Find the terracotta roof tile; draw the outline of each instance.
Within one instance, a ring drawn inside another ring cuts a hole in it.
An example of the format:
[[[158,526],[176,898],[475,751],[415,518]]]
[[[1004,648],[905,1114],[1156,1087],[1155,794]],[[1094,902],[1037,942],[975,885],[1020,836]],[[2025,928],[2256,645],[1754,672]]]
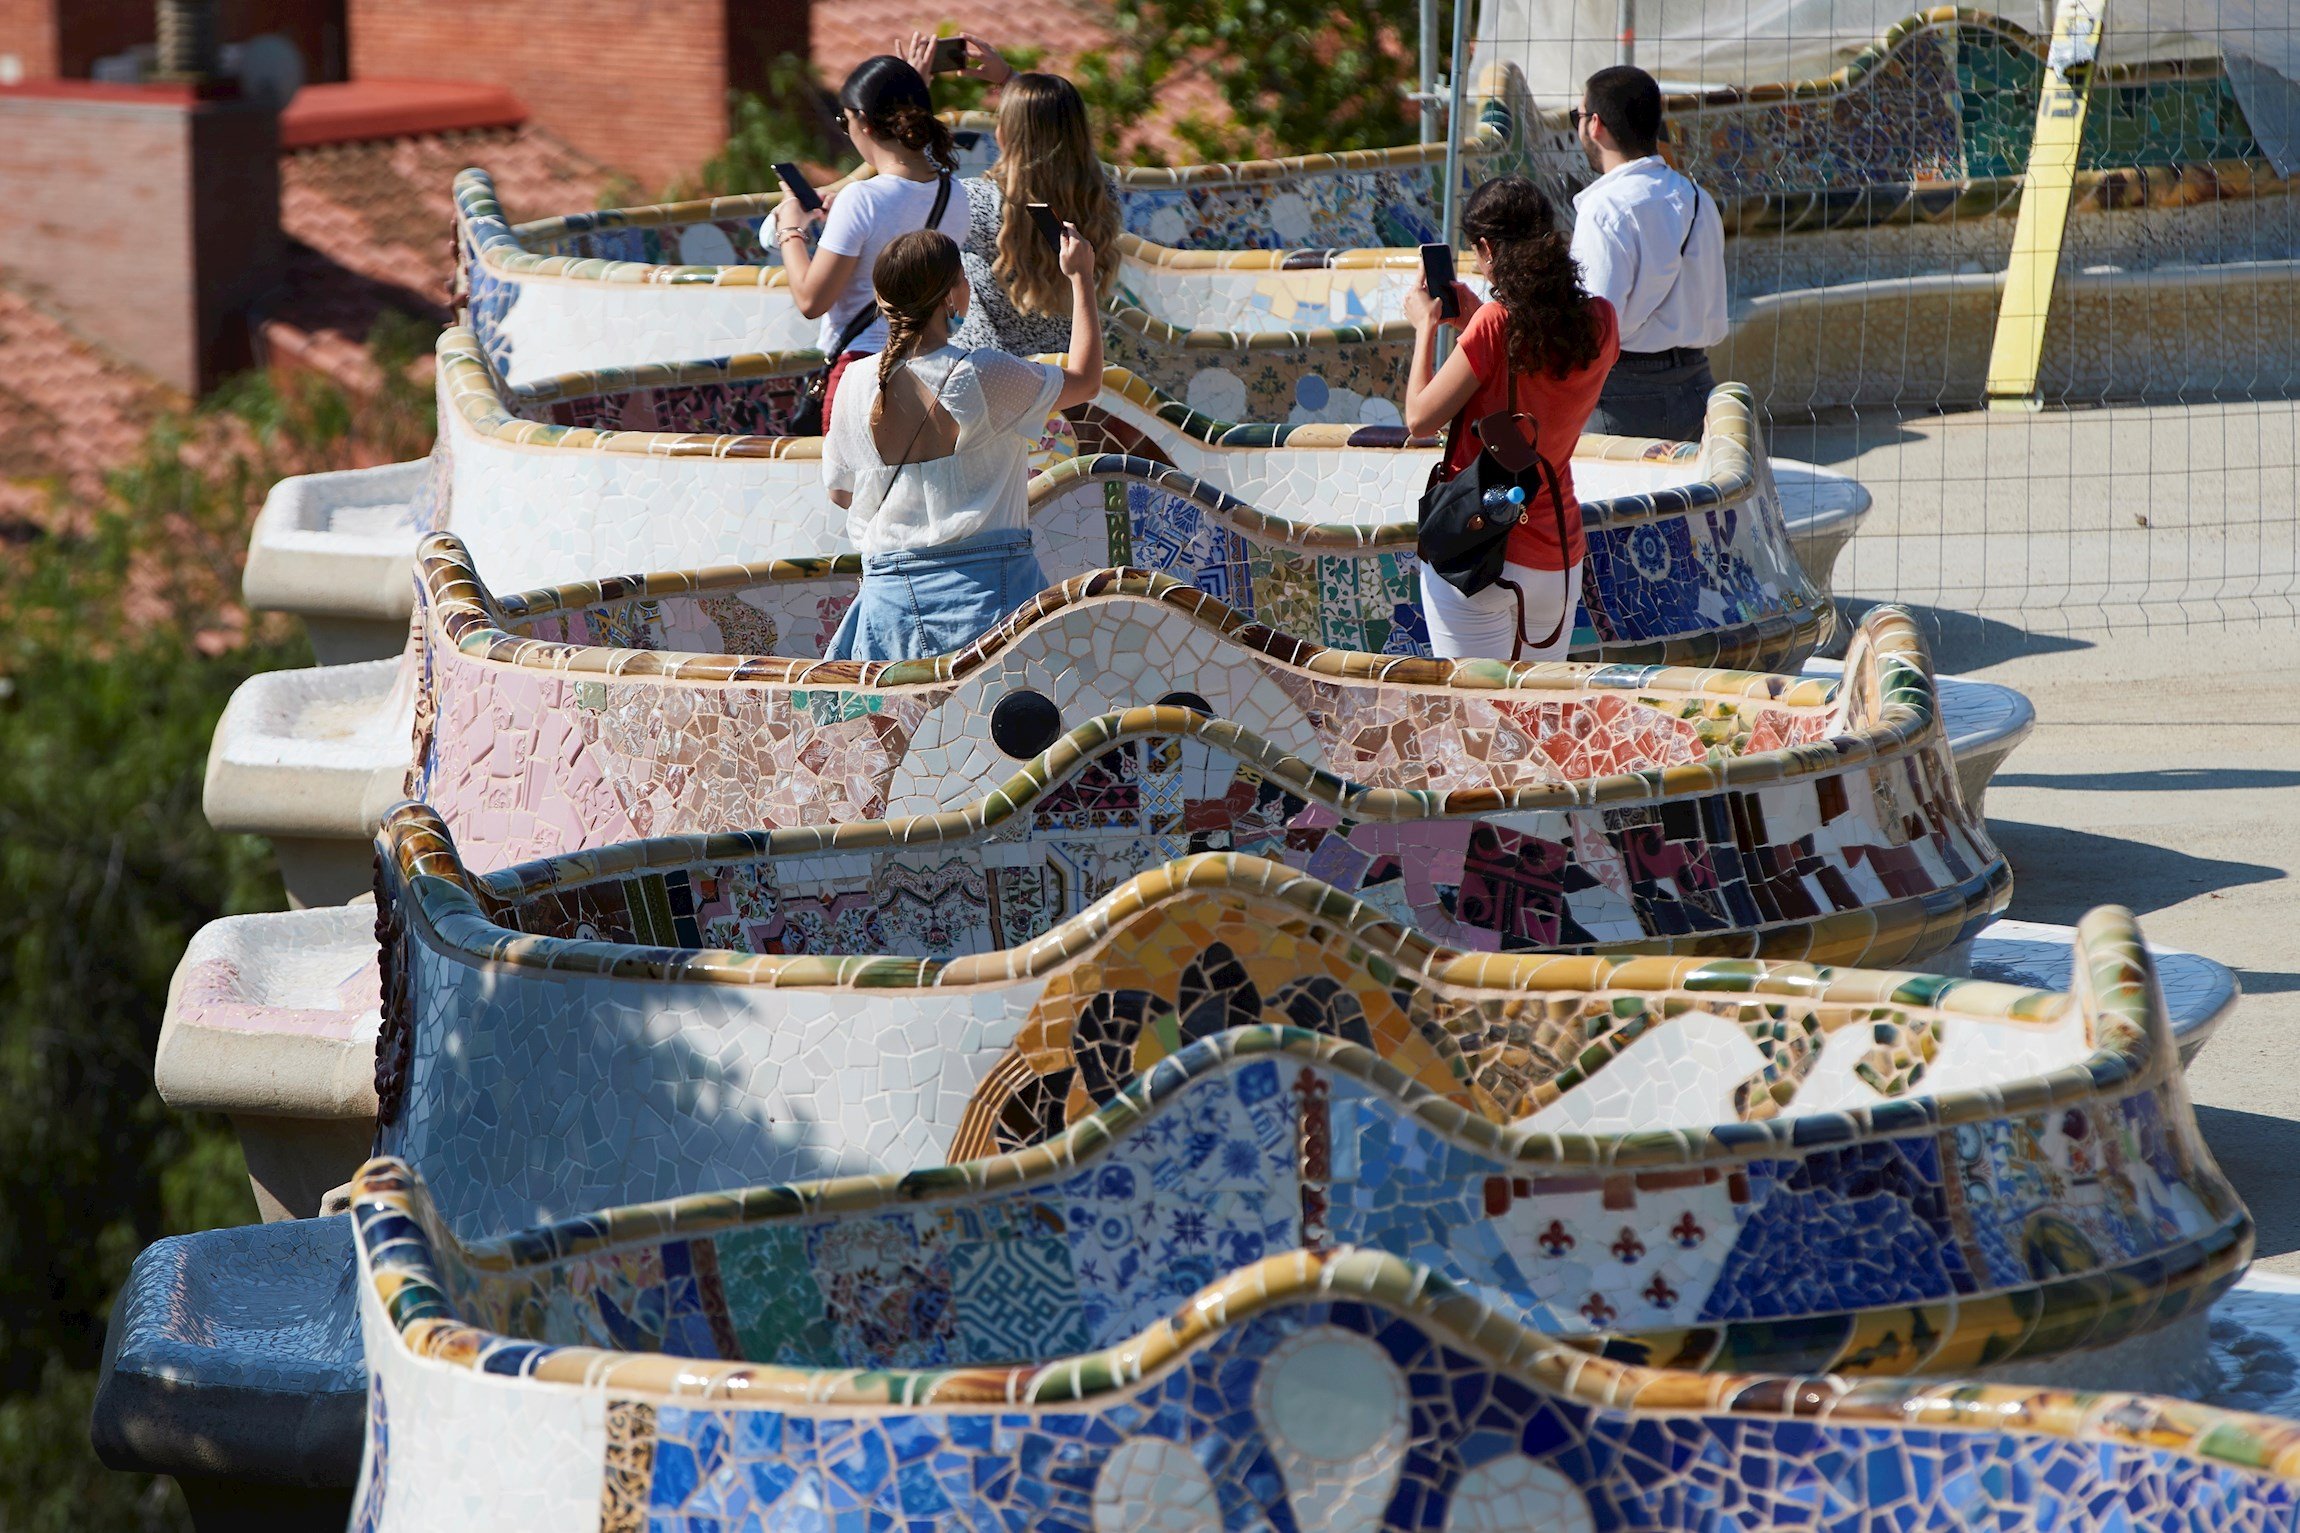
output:
[[[1115,37],[1109,5],[1100,0],[1040,0],[1020,5],[978,0],[817,0],[811,11],[810,33],[813,55],[822,79],[834,86],[862,59],[891,49],[912,30],[939,31],[945,25],[982,36],[996,45],[1019,44],[1045,49],[1048,67],[1056,67],[1086,50],[1107,45]]]
[[[21,292],[0,285],[0,519],[40,519],[52,488],[83,498],[100,494],[105,473],[131,459],[152,423],[170,409],[187,404],[180,395],[83,339]]]
[[[449,299],[452,178],[467,165],[479,164],[491,172],[506,208],[516,220],[595,208],[612,174],[543,130],[531,126],[513,130],[460,132],[308,149],[282,159],[282,224],[287,235],[348,271],[401,290],[425,306],[444,306]]]

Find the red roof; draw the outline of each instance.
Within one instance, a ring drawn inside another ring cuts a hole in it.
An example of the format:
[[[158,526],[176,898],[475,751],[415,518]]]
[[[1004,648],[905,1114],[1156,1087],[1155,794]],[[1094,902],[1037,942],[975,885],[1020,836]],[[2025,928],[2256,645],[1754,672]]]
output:
[[[279,119],[281,149],[286,150],[465,130],[515,127],[527,121],[527,108],[509,91],[498,86],[453,82],[362,79],[339,83],[307,85],[293,97]]]

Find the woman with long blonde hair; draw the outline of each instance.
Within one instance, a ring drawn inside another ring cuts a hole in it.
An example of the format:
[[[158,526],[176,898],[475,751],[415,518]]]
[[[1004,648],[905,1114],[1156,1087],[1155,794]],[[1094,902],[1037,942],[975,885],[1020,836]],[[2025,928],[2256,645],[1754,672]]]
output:
[[[1117,283],[1122,222],[1116,189],[1097,153],[1084,100],[1071,82],[1053,73],[1014,72],[988,43],[972,34],[961,34],[967,44],[966,72],[1000,88],[997,125],[998,158],[981,179],[964,182],[971,217],[963,255],[977,297],[960,343],[993,346],[1023,356],[1067,351],[1072,337],[1068,284],[1029,212],[1028,203],[1046,204],[1057,218],[1076,226],[1096,254],[1097,299],[1106,300]],[[914,33],[907,48],[913,61],[929,58],[935,39]]]
[[[823,446],[823,476],[834,501],[849,511],[848,535],[865,560],[861,587],[825,654],[830,659],[891,660],[930,657],[961,648],[1039,592],[1046,582],[1033,552],[1028,520],[1028,454],[1052,410],[1092,400],[1100,390],[1103,354],[1095,313],[1095,252],[1074,227],[1065,226],[1058,264],[1085,339],[1061,367],[951,343],[972,300],[958,245],[938,230],[903,234],[889,243],[873,267],[874,290],[888,330],[875,364],[851,370]]]

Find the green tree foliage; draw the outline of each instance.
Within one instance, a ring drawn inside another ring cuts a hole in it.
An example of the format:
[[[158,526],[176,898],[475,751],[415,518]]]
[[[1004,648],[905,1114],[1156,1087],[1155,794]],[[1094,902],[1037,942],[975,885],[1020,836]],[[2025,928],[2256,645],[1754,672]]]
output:
[[[669,201],[776,191],[780,185],[773,166],[782,161],[846,171],[859,162],[834,128],[830,99],[809,61],[785,52],[770,64],[763,92],[735,91],[729,97],[729,135],[724,145],[693,177],[674,183],[665,194]]]
[[[410,436],[428,442],[427,391],[393,371],[423,338],[383,334],[375,351],[393,382],[357,408],[326,386],[280,390],[260,380],[235,383],[196,415],[156,426],[137,460],[114,474],[101,504],[56,506],[55,533],[0,552],[0,930],[0,1533],[188,1527],[172,1485],[103,1470],[89,1445],[87,1422],[112,1297],[138,1251],[156,1237],[255,1218],[243,1162],[228,1124],[173,1113],[155,1095],[151,1068],[170,977],[192,933],[221,914],[281,907],[279,882],[261,840],[216,835],[200,812],[203,767],[214,724],[235,686],[257,670],[308,662],[308,646],[287,624],[249,630],[236,598],[250,517],[280,473],[408,453]]]
[[[983,110],[990,106],[991,86],[970,74],[944,74],[932,77],[930,87],[936,108],[942,112]],[[1020,44],[1006,45],[993,38],[992,43],[1000,48],[1000,56],[1017,72],[1038,69],[1045,60],[1047,51],[1038,47]],[[945,22],[936,28],[936,36],[953,36],[959,31],[955,25]]]
[[[1171,121],[1171,130],[1203,160],[1381,147],[1412,141],[1419,121],[1404,94],[1415,86],[1419,16],[1418,0],[1364,0],[1346,5],[1324,0],[1114,0],[1119,42],[1079,57],[1073,74],[1100,121],[1106,156],[1142,164],[1164,158],[1141,129],[1178,85],[1199,79],[1212,86],[1227,109],[1227,118],[1191,110]],[[1440,6],[1440,29],[1450,28],[1450,6]]]

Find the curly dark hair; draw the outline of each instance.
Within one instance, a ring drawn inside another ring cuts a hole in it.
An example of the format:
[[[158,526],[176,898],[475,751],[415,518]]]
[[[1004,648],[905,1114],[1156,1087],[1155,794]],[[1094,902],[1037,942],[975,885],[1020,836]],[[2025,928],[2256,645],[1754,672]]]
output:
[[[1534,182],[1522,176],[1506,176],[1485,182],[1473,192],[1461,217],[1464,240],[1487,242],[1491,253],[1485,272],[1507,314],[1509,351],[1519,369],[1560,379],[1594,364],[1600,352],[1600,327],[1550,200]]]

